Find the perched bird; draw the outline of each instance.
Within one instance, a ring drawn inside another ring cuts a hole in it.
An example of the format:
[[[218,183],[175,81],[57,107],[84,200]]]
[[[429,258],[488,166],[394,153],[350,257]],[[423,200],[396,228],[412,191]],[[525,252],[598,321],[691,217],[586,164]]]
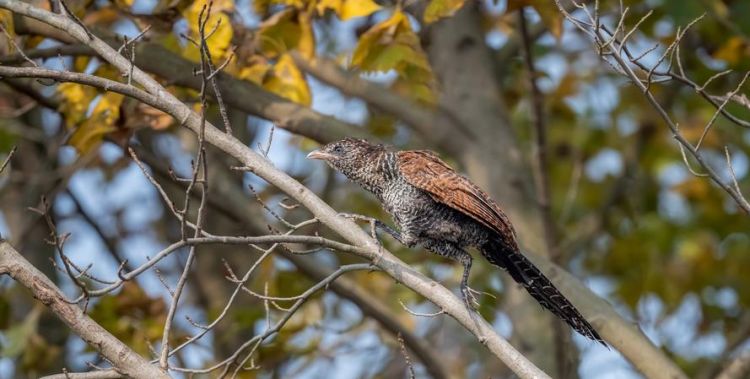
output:
[[[475,247],[491,263],[504,269],[544,307],[565,321],[580,334],[606,345],[597,332],[537,267],[522,254],[517,243],[513,226],[495,201],[471,181],[456,172],[431,151],[393,151],[380,144],[372,144],[365,140],[348,138],[324,146],[308,155],[308,159],[319,159],[375,195],[395,221],[398,231],[380,221],[371,219],[377,226],[408,247],[420,246],[434,253],[461,263],[464,269],[460,287],[464,301],[470,309],[476,300],[467,284],[473,257],[466,251],[466,247]]]

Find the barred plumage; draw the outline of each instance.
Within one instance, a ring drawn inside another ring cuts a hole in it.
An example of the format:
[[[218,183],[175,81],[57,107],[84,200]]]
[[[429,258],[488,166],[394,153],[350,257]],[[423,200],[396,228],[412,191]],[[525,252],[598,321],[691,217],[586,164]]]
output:
[[[566,322],[580,334],[606,345],[597,332],[568,300],[562,295],[537,267],[522,254],[518,246],[514,230],[508,218],[495,201],[468,179],[457,173],[431,151],[389,151],[384,145],[375,145],[360,139],[346,139],[326,145],[310,154],[309,158],[325,160],[329,165],[374,194],[393,218],[399,230],[395,230],[376,220],[377,225],[402,243],[410,247],[421,246],[432,252],[457,261],[463,265],[464,271],[461,283],[461,292],[469,308],[474,299],[467,285],[473,257],[464,249],[475,246],[489,262],[506,270],[516,282],[520,283],[540,304]]]

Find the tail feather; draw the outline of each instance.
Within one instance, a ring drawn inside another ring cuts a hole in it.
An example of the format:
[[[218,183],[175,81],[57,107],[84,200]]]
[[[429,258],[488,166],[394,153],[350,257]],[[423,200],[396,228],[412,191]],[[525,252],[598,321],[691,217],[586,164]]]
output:
[[[603,340],[598,333],[580,313],[536,266],[518,251],[509,248],[501,242],[490,242],[482,249],[482,253],[489,262],[506,270],[516,282],[522,285],[532,297],[544,307],[563,320],[578,333],[590,339],[608,346]]]

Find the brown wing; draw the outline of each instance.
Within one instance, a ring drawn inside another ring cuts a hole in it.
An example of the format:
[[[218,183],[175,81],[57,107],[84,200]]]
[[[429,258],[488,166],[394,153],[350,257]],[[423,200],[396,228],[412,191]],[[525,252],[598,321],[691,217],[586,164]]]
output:
[[[515,233],[509,220],[496,203],[483,191],[477,186],[466,178],[457,173],[432,152],[424,150],[398,152],[400,171],[408,183],[430,194],[434,200],[462,212],[487,227],[497,232],[509,244],[514,248],[517,248]]]

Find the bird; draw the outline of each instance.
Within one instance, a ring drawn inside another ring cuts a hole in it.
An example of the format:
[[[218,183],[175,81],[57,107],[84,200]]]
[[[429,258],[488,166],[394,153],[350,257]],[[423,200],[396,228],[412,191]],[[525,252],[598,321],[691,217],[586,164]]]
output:
[[[490,263],[503,269],[533,297],[538,303],[564,321],[579,334],[607,346],[598,333],[573,305],[533,263],[521,252],[513,226],[498,204],[485,192],[467,178],[454,170],[430,150],[414,150],[398,151],[386,145],[371,143],[364,139],[346,138],[325,145],[307,155],[308,159],[322,160],[332,168],[375,195],[396,225],[397,230],[375,218],[345,213],[339,214],[344,217],[365,219],[409,248],[419,247],[464,265],[459,289],[464,302],[471,312],[477,301],[468,283],[473,258],[466,248],[474,247]]]

